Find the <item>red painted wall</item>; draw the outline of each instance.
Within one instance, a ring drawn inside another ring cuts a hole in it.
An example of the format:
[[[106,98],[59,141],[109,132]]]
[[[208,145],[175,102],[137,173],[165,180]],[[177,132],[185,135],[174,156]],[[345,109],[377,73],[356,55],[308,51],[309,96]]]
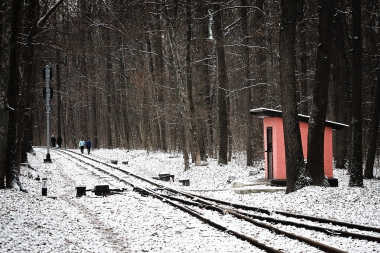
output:
[[[263,119],[264,127],[264,150],[267,150],[267,127],[272,127],[273,143],[272,145],[273,149],[273,179],[286,179],[285,147],[284,143],[284,139],[283,124],[282,118],[276,117],[266,117]],[[329,178],[333,178],[332,162],[333,164],[332,151],[332,127],[325,127],[325,135],[324,139],[325,143],[324,152],[324,169],[325,175]],[[304,122],[300,122],[300,128],[303,151],[304,158],[307,159],[307,145],[308,123]],[[265,153],[265,175],[268,179],[268,162],[267,153]]]

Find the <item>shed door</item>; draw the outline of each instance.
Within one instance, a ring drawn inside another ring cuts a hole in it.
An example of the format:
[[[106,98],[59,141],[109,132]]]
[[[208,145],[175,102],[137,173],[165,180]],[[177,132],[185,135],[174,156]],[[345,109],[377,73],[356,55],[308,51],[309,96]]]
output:
[[[266,130],[267,141],[266,139],[267,146],[266,149],[267,156],[267,160],[268,164],[267,163],[268,175],[268,179],[273,179],[273,144],[272,131],[272,127],[267,127]]]

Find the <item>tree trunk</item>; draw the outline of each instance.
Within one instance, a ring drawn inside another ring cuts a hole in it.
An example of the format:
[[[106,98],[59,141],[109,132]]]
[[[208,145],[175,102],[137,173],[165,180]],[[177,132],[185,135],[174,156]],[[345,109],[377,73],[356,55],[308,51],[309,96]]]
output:
[[[377,146],[378,136],[379,123],[380,111],[380,86],[379,82],[380,78],[380,62],[376,53],[378,50],[378,46],[380,42],[379,36],[376,36],[376,25],[380,19],[379,15],[375,15],[376,11],[380,9],[380,3],[372,1],[365,1],[365,9],[374,14],[369,17],[368,25],[366,27],[370,30],[366,33],[363,33],[366,44],[365,48],[368,50],[367,56],[368,60],[368,64],[372,71],[374,66],[377,66],[376,70],[373,71],[373,81],[368,85],[373,85],[373,96],[372,103],[370,103],[370,119],[368,129],[368,147],[366,157],[366,161],[364,173],[364,178],[374,178],[373,172]]]
[[[186,134],[184,122],[184,112],[185,114],[183,103],[182,89],[183,85],[180,77],[179,54],[178,44],[176,33],[178,30],[178,3],[176,0],[174,4],[173,16],[171,22],[169,22],[169,33],[171,50],[173,55],[173,64],[174,79],[176,98],[177,114],[178,118],[179,138],[180,147],[182,151],[184,160],[184,171],[190,169],[189,160],[188,150],[187,149]]]
[[[353,44],[352,57],[353,57],[352,64],[353,75],[352,80],[352,109],[351,132],[352,136],[351,143],[352,149],[350,169],[350,173],[349,186],[356,187],[362,187],[363,185],[362,151],[362,67],[361,58],[362,54],[361,29],[361,0],[352,0],[352,12],[353,32],[352,36],[353,40]]]
[[[332,64],[331,76],[332,80],[331,87],[332,85],[332,93],[330,96],[331,100],[330,104],[332,105],[333,120],[339,122],[347,124],[350,113],[348,94],[349,89],[348,89],[350,80],[349,75],[348,59],[347,58],[348,51],[345,38],[343,20],[343,16],[341,12],[337,12],[334,16],[334,20],[333,49],[334,55],[331,60]],[[346,128],[339,131],[335,131],[333,139],[333,149],[335,165],[336,168],[344,169],[348,159],[348,135],[349,129]]]
[[[201,162],[201,158],[199,148],[199,144],[197,134],[197,121],[196,119],[197,115],[195,111],[193,96],[193,84],[192,65],[191,61],[192,57],[192,48],[191,44],[192,36],[192,25],[191,0],[187,0],[186,11],[187,38],[186,39],[186,72],[187,92],[187,96],[189,104],[190,120],[190,126],[191,144],[192,148],[191,152],[192,156],[192,159],[196,166],[199,166]]]
[[[6,188],[22,189],[22,187],[18,177],[19,175],[19,168],[20,164],[18,163],[20,154],[18,143],[19,138],[20,138],[18,130],[19,124],[18,120],[19,106],[20,77],[19,68],[20,64],[19,57],[19,47],[17,41],[20,20],[21,0],[12,1],[12,10],[10,50],[10,74],[8,96],[8,102],[11,109],[9,112],[9,117],[6,159]]]
[[[324,140],[325,124],[327,112],[331,60],[331,52],[332,44],[331,29],[333,25],[333,13],[334,9],[333,2],[329,0],[320,0],[319,17],[319,30],[318,47],[316,67],[316,80],[314,85],[312,95],[313,93],[312,107],[308,130],[307,163],[308,169],[314,185],[318,185],[327,184],[324,181]]]
[[[155,36],[155,45],[157,55],[156,60],[156,72],[157,76],[156,78],[158,86],[158,91],[157,89],[158,97],[159,114],[158,117],[159,124],[161,139],[160,148],[166,152],[168,148],[167,149],[166,131],[167,127],[166,126],[166,110],[165,101],[164,96],[165,98],[164,85],[165,85],[164,80],[165,80],[164,75],[164,60],[163,53],[162,38],[161,23],[161,19],[158,23],[158,29],[159,31],[157,36]]]
[[[253,134],[252,127],[252,115],[250,114],[250,110],[253,109],[251,101],[252,101],[251,87],[250,74],[251,76],[250,69],[250,62],[249,47],[250,43],[248,31],[248,27],[247,8],[247,0],[241,0],[241,6],[244,6],[241,8],[242,30],[243,41],[242,54],[242,60],[244,71],[244,84],[246,90],[244,91],[245,96],[244,100],[245,104],[244,108],[245,108],[244,112],[245,118],[245,140],[246,162],[246,166],[253,166],[253,157],[252,138]]]
[[[152,137],[153,145],[155,150],[160,150],[162,141],[161,139],[160,128],[159,109],[159,104],[157,90],[157,74],[156,65],[157,67],[155,56],[154,58],[155,53],[153,48],[154,46],[154,37],[149,35],[148,40],[149,64],[150,68],[149,69],[153,87],[152,92],[153,101],[152,110],[152,114],[155,114],[154,118],[152,121]]]
[[[376,82],[375,80],[375,90],[374,99],[372,105],[372,110],[370,124],[368,131],[369,131],[369,138],[368,149],[366,159],[366,163],[364,173],[364,178],[374,178],[373,171],[375,158],[377,146],[378,132],[379,127],[380,107],[380,85],[377,80]],[[378,75],[380,78],[380,76],[380,71],[376,71],[379,73]]]
[[[155,69],[154,54],[152,47],[153,47],[153,40],[152,36],[148,36],[147,50],[149,53],[149,60],[148,58],[149,64],[149,74],[151,77],[152,85],[154,88],[152,94],[153,92],[153,105],[152,112],[156,113],[157,111],[158,102],[156,99],[156,93],[155,95],[157,79],[156,81]],[[161,142],[160,138],[161,138],[159,130],[159,124],[158,115],[156,115],[152,121],[152,132],[154,132],[152,135],[152,142],[151,146],[153,146],[154,150],[158,150]]]
[[[24,79],[24,89],[23,93],[24,95],[22,99],[26,109],[24,121],[23,126],[23,130],[22,153],[21,162],[26,163],[27,161],[27,152],[31,152],[33,141],[33,115],[31,111],[31,107],[33,106],[34,102],[33,89],[34,91],[34,67],[34,37],[37,31],[36,22],[37,24],[37,14],[38,0],[30,0],[25,6],[25,21],[24,28],[25,26],[24,34],[28,34],[26,44],[22,52],[23,63]]]
[[[99,146],[98,127],[97,106],[98,102],[97,91],[97,87],[93,87],[91,90],[91,96],[90,121],[93,125],[91,129],[91,131],[92,145],[93,149],[97,149]]]
[[[224,43],[223,34],[222,19],[221,10],[222,12],[221,4],[218,2],[215,6],[214,27],[214,31],[216,47],[217,65],[217,79],[219,84],[218,91],[218,109],[219,131],[219,150],[218,163],[222,165],[227,165],[228,137],[228,123],[227,100],[227,70],[226,65]]]
[[[208,10],[208,2],[203,1],[195,5],[196,10],[194,14],[197,14],[194,32],[195,32],[195,37],[194,41],[195,43],[193,67],[195,75],[193,76],[197,86],[195,99],[198,110],[197,118],[199,118],[196,131],[197,131],[197,140],[202,161],[206,161],[207,147],[209,148],[209,153],[212,157],[213,139],[213,132],[211,110],[212,110],[210,81],[209,68],[210,62],[208,52],[208,25],[209,21]],[[209,130],[209,136],[206,134]]]
[[[7,146],[8,132],[9,116],[8,95],[8,91],[10,75],[10,62],[11,35],[11,25],[13,20],[12,17],[12,0],[8,0],[3,2],[3,3],[0,7],[2,11],[0,15],[2,15],[4,19],[3,19],[1,35],[2,35],[1,51],[0,90],[0,129],[2,130],[2,134],[0,134],[0,189],[5,189],[5,180],[7,168],[6,164],[7,156]]]
[[[299,46],[298,48],[299,52],[299,66],[298,83],[299,81],[298,88],[298,96],[299,110],[298,110],[300,114],[308,115],[308,96],[307,87],[308,89],[307,82],[307,63],[308,57],[307,46],[306,23],[304,11],[305,0],[299,0],[297,6],[297,26]]]
[[[106,59],[106,82],[108,83],[106,92],[106,96],[107,116],[106,114],[107,122],[105,130],[106,132],[107,148],[113,148],[112,131],[112,127],[113,123],[112,118],[113,113],[112,110],[112,88],[113,84],[112,69],[112,58],[110,49],[105,53],[107,54]],[[107,44],[109,45],[111,41],[110,35],[108,32],[106,36],[107,38]]]
[[[297,1],[293,1],[281,0],[282,8],[280,34],[280,40],[279,44],[280,48],[280,75],[281,97],[283,116],[283,120],[285,147],[286,167],[286,193],[294,192],[296,190],[304,186],[302,179],[305,168],[301,139],[298,117],[296,98],[296,90],[295,67],[296,65],[295,50],[296,12],[297,8]]]

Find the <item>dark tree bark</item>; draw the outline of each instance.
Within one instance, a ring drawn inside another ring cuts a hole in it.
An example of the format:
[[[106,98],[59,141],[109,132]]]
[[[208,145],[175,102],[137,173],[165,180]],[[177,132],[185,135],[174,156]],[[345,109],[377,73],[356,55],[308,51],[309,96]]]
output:
[[[33,97],[34,83],[34,38],[37,32],[37,18],[38,0],[30,0],[25,4],[24,15],[24,29],[23,34],[27,34],[26,38],[26,44],[22,48],[21,53],[24,77],[23,82],[24,83],[23,88],[22,95],[23,93],[22,99],[25,110],[24,119],[20,121],[22,125],[22,141],[21,162],[26,163],[27,161],[27,152],[32,152],[33,136],[33,113],[31,112],[31,108],[34,104],[34,95]]]
[[[18,177],[19,176],[20,156],[21,155],[18,143],[21,139],[18,130],[19,124],[18,119],[19,107],[20,77],[19,69],[20,63],[19,47],[17,41],[20,25],[21,1],[17,0],[12,2],[11,36],[10,45],[10,74],[8,96],[8,102],[11,109],[9,111],[9,118],[7,142],[6,163],[6,187],[9,188],[22,189],[22,187]]]
[[[107,147],[109,148],[113,148],[112,131],[113,120],[112,119],[113,112],[112,111],[112,93],[113,87],[112,89],[113,83],[112,68],[112,56],[109,48],[109,50],[107,53],[106,60],[106,80],[108,84],[107,87],[106,93],[107,113],[106,118],[107,116],[107,126],[105,130],[106,132]],[[106,38],[107,44],[109,45],[111,41],[110,35],[111,34],[107,33]]]
[[[367,64],[373,74],[369,85],[373,85],[373,98],[370,104],[370,119],[368,129],[368,144],[366,158],[366,162],[364,172],[364,178],[373,178],[374,176],[373,172],[377,146],[378,136],[379,123],[380,111],[380,86],[379,82],[380,78],[380,61],[378,58],[379,49],[378,46],[380,42],[379,36],[376,36],[376,25],[380,20],[380,18],[377,12],[380,8],[380,4],[379,2],[367,0],[368,1],[363,1],[363,6],[371,15],[366,19],[368,20],[363,32],[364,40],[366,45],[367,53],[366,53],[368,60]],[[373,67],[377,66],[376,70],[372,71]]]
[[[306,30],[306,23],[304,11],[304,6],[305,0],[299,0],[297,7],[297,20],[298,28],[299,48],[299,78],[298,76],[299,84],[299,113],[306,115],[310,114],[308,113],[308,98],[307,69],[307,63],[308,59],[307,44],[306,39],[307,41]]]
[[[190,124],[191,144],[192,148],[191,152],[192,156],[192,160],[196,166],[199,166],[201,162],[201,159],[197,134],[197,126],[196,113],[193,96],[193,86],[192,63],[192,42],[191,44],[192,36],[192,12],[191,10],[192,6],[191,0],[187,0],[186,7],[186,24],[187,28],[186,47],[186,68],[187,96],[189,104],[190,120]]]
[[[219,2],[215,5],[214,12],[215,10],[214,21],[214,31],[216,47],[217,65],[217,79],[219,84],[218,91],[218,103],[219,137],[219,150],[218,163],[223,165],[227,165],[228,137],[228,128],[227,97],[227,72],[225,56],[223,28],[222,23],[222,10],[221,5]]]
[[[247,90],[244,92],[245,96],[244,100],[245,104],[245,112],[244,110],[245,118],[245,140],[246,162],[246,166],[253,166],[253,159],[254,161],[253,155],[252,138],[253,134],[252,121],[252,116],[250,113],[250,109],[252,109],[252,99],[251,88],[250,58],[249,49],[250,41],[248,31],[247,4],[247,0],[241,0],[241,7],[242,5],[241,11],[242,33],[243,39],[242,44],[242,60],[244,71],[244,85]]]
[[[249,28],[252,39],[249,45],[253,47],[251,50],[251,58],[250,68],[253,69],[249,80],[253,80],[250,84],[254,84],[251,90],[252,94],[251,109],[253,108],[266,107],[265,103],[268,101],[269,94],[269,89],[267,71],[269,64],[267,58],[268,54],[268,50],[266,45],[268,24],[267,26],[265,19],[266,14],[264,11],[264,0],[256,0],[252,11],[253,15],[249,18],[250,22]],[[263,146],[263,132],[258,129],[263,129],[263,121],[256,117],[251,117],[251,130],[252,156],[251,167],[255,161],[263,159],[261,151]],[[278,50],[278,45],[276,45],[276,49]],[[248,6],[250,3],[248,0]]]
[[[3,19],[1,35],[2,35],[1,50],[1,56],[0,60],[1,65],[0,74],[0,129],[2,132],[0,135],[0,190],[5,188],[5,181],[7,170],[6,162],[8,130],[9,118],[8,91],[10,75],[10,59],[11,54],[10,50],[11,46],[11,35],[12,31],[11,26],[13,20],[12,17],[12,0],[4,1],[0,6]]]
[[[61,73],[60,50],[57,50],[57,56],[58,62],[56,65],[56,75],[55,73],[56,78],[56,82],[57,86],[56,90],[57,90],[56,94],[57,104],[57,115],[56,113],[58,134],[57,136],[61,136],[62,139],[62,115],[61,111],[62,106],[61,89]]]
[[[90,121],[92,125],[90,128],[91,134],[93,150],[99,148],[99,142],[98,129],[99,125],[98,112],[98,89],[96,85],[91,85],[90,88],[91,99],[90,106]],[[91,37],[90,40],[92,41]]]
[[[195,5],[195,14],[197,14],[194,32],[195,32],[195,36],[194,41],[195,45],[194,54],[193,69],[195,74],[193,79],[196,83],[197,86],[195,99],[199,115],[197,115],[199,124],[197,124],[197,140],[202,161],[206,161],[206,153],[213,157],[213,126],[211,94],[209,66],[210,62],[208,51],[208,26],[209,22],[208,9],[208,1],[203,1]]]
[[[154,92],[156,91],[155,87],[157,82],[156,77],[155,70],[154,53],[152,48],[153,46],[152,40],[153,40],[151,36],[148,36],[147,49],[149,53],[149,60],[148,58],[149,64],[149,68],[150,74],[154,88]],[[156,116],[153,121],[152,124],[152,132],[154,129],[154,137],[153,135],[154,140],[152,144],[153,144],[155,150],[158,150],[161,141],[160,139],[159,128],[158,117]],[[157,102],[154,98],[154,102],[153,111],[155,112],[157,111],[156,107]],[[156,98],[156,96],[153,97]]]
[[[155,33],[151,34],[152,42],[152,51],[153,63],[154,69],[153,76],[155,83],[155,87],[154,89],[156,102],[156,106],[155,110],[156,114],[156,129],[157,147],[161,150],[167,152],[167,145],[166,128],[167,130],[166,121],[166,117],[165,94],[165,65],[164,61],[163,48],[163,36],[164,32],[161,28],[162,18],[161,20],[162,15],[157,15],[157,19],[154,24]],[[159,12],[159,7],[156,6],[155,12]]]
[[[280,75],[281,97],[283,116],[283,120],[285,147],[286,167],[286,193],[293,192],[299,188],[303,187],[304,183],[301,179],[304,172],[305,168],[298,117],[297,107],[295,69],[296,64],[295,51],[296,14],[297,8],[297,1],[291,1],[281,0],[282,8],[280,35],[280,40],[279,44],[280,48]]]
[[[266,33],[265,46],[268,50],[267,57],[267,84],[272,88],[268,89],[268,94],[264,103],[265,107],[275,108],[279,108],[281,99],[280,95],[281,93],[281,88],[278,84],[280,79],[279,54],[279,37],[280,29],[278,29],[278,25],[281,21],[281,5],[279,2],[269,1],[264,1],[264,9],[266,12],[266,17],[265,21],[268,25],[266,29]]]
[[[180,74],[179,53],[179,45],[177,33],[179,32],[178,0],[174,1],[173,11],[170,22],[168,22],[168,27],[172,54],[173,54],[173,66],[176,102],[179,132],[179,139],[180,149],[182,150],[184,161],[184,169],[185,171],[190,169],[188,150],[187,148],[188,146],[186,135],[185,126],[184,121],[185,123],[184,114],[185,114],[183,102],[183,85]]]
[[[158,94],[158,100],[160,108],[161,113],[159,119],[160,130],[161,140],[161,144],[160,146],[163,151],[167,151],[168,150],[167,146],[166,131],[167,127],[166,126],[166,113],[164,85],[164,62],[162,41],[161,22],[159,22],[159,28],[158,37],[156,38],[157,54],[157,71],[158,75],[157,79],[160,89],[159,87]]]
[[[368,131],[369,131],[369,136],[368,141],[369,139],[367,154],[366,159],[366,163],[364,173],[364,178],[374,178],[373,171],[377,145],[379,124],[380,110],[380,85],[377,80],[376,82],[375,80],[375,90],[374,99],[372,104],[371,117],[370,123]],[[380,78],[380,73],[378,75]]]
[[[362,0],[352,0],[352,14],[353,32],[352,36],[353,40],[352,57],[352,69],[353,73],[352,78],[352,107],[351,132],[352,136],[351,143],[352,149],[350,169],[350,176],[349,185],[352,187],[362,187],[363,185],[362,151],[362,65],[361,61],[362,53],[362,44],[361,40],[362,36],[361,31],[361,12]]]
[[[3,31],[4,15],[6,4],[2,4],[0,7],[0,58],[2,55],[2,41],[3,35],[2,37]],[[0,68],[0,72],[1,74],[1,69],[3,68]]]
[[[348,50],[345,37],[342,11],[338,11],[334,16],[333,45],[332,67],[331,74],[332,81],[331,85],[332,91],[330,97],[331,101],[330,103],[334,121],[347,124],[349,120],[350,110],[348,94],[350,84],[348,58]],[[333,149],[335,165],[336,168],[344,169],[348,159],[348,136],[349,128],[344,129],[339,131],[335,131],[333,139]]]
[[[313,89],[312,95],[313,95],[311,115],[309,120],[308,133],[307,166],[314,185],[320,185],[328,183],[324,181],[324,136],[328,102],[328,95],[330,75],[331,57],[332,39],[330,30],[333,26],[333,16],[334,6],[332,1],[328,0],[321,0],[319,4],[319,29],[318,47],[316,67],[316,80]]]
[[[148,67],[149,75],[150,77],[151,75],[151,82],[153,83],[153,87],[156,82],[154,73],[155,71],[153,55],[151,37],[147,35],[147,50],[149,54],[147,59],[149,68]],[[158,132],[157,126],[158,126],[157,118],[155,117],[151,122],[151,132],[155,132],[152,135],[152,139],[150,139],[151,143],[150,146],[157,150],[159,141]],[[156,102],[155,98],[152,106],[152,110],[148,109],[147,108],[147,112],[155,111],[154,105]],[[151,96],[148,92],[147,95],[149,97]],[[148,83],[147,87],[147,89],[149,85]],[[154,93],[154,90],[151,92]]]

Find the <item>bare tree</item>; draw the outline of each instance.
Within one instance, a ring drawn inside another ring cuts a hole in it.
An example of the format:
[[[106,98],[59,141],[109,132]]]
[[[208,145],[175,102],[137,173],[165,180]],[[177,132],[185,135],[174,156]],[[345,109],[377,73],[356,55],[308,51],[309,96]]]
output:
[[[11,37],[10,40],[10,76],[8,90],[8,101],[10,110],[9,111],[9,119],[7,140],[6,161],[6,187],[24,190],[19,179],[20,160],[21,152],[21,147],[19,144],[19,138],[21,142],[21,138],[18,131],[19,127],[18,116],[19,118],[19,108],[20,78],[19,67],[20,63],[19,52],[19,46],[17,41],[20,25],[21,5],[21,1],[12,1]]]
[[[324,182],[325,177],[324,172],[324,133],[328,102],[328,94],[330,77],[331,61],[332,38],[330,34],[330,30],[333,25],[333,16],[334,6],[332,1],[326,0],[320,0],[319,17],[319,32],[318,47],[316,67],[316,80],[313,89],[313,96],[311,114],[308,129],[308,143],[307,147],[308,169],[314,184],[319,185],[325,184],[328,182]]]
[[[192,55],[192,32],[193,34],[192,27],[192,5],[191,0],[187,0],[186,5],[186,25],[187,29],[186,46],[186,77],[187,95],[189,106],[190,117],[190,121],[191,147],[192,160],[195,164],[197,166],[201,164],[201,158],[199,144],[198,139],[196,115],[195,106],[193,96],[193,78]]]
[[[370,15],[366,15],[366,18],[363,17],[364,22],[366,22],[363,26],[363,40],[365,44],[367,62],[365,70],[363,72],[369,75],[367,86],[372,87],[368,89],[374,92],[369,105],[370,116],[369,114],[370,121],[368,125],[368,139],[366,159],[364,174],[364,178],[374,178],[374,165],[378,139],[378,135],[380,111],[380,86],[379,82],[380,78],[380,62],[378,58],[379,52],[378,44],[380,43],[378,29],[375,28],[380,19],[379,13],[380,7],[380,3],[378,2],[365,0],[363,2],[363,6]],[[378,66],[375,69],[374,66]]]
[[[178,11],[179,5],[177,0],[174,0],[172,9],[173,7],[171,18],[168,22],[168,28],[170,43],[170,48],[172,52],[173,60],[172,67],[173,65],[173,72],[175,88],[175,91],[178,121],[179,133],[179,139],[180,147],[182,151],[184,160],[184,171],[190,169],[188,151],[188,144],[186,140],[185,120],[184,118],[185,114],[183,102],[183,82],[180,75],[179,52],[179,45],[177,33],[179,32],[179,18]]]
[[[353,47],[352,54],[353,73],[352,78],[352,114],[351,125],[352,129],[351,132],[352,136],[351,143],[352,149],[350,169],[350,176],[349,185],[353,187],[357,186],[362,188],[363,184],[362,152],[362,66],[361,61],[362,53],[361,16],[362,0],[352,0],[352,14],[353,32],[352,36],[353,40],[352,43]]]
[[[209,44],[211,40],[209,38],[209,23],[210,23],[208,11],[209,6],[208,1],[205,0],[195,4],[195,15],[196,15],[194,27],[194,33],[195,35],[193,39],[194,43],[193,63],[193,69],[194,73],[193,80],[195,84],[195,103],[197,106],[197,139],[201,160],[205,162],[207,151],[209,156],[213,157],[213,148],[214,144],[213,139],[214,135],[212,111],[212,100],[213,94],[211,93],[210,76],[210,70],[209,66],[211,63],[209,52]]]
[[[298,47],[299,55],[299,68],[298,72],[299,72],[298,76],[299,84],[299,111],[301,114],[308,115],[308,106],[307,99],[308,95],[307,90],[307,61],[308,57],[307,48],[306,43],[307,45],[306,27],[306,23],[304,11],[305,0],[299,0],[298,3],[297,8],[298,38],[299,43]]]
[[[251,77],[250,68],[250,56],[249,49],[250,41],[248,31],[248,22],[247,11],[248,9],[247,4],[247,0],[241,0],[241,4],[242,8],[241,7],[242,31],[243,40],[242,43],[242,61],[243,67],[245,71],[244,76],[245,77],[244,84],[247,90],[245,93],[245,99],[244,97],[245,103],[245,136],[246,138],[245,143],[247,166],[253,166],[253,154],[252,139],[253,135],[252,122],[252,117],[249,112],[252,107],[252,96],[250,87],[252,82],[250,81]]]
[[[331,116],[334,121],[340,122],[348,124],[348,119],[351,112],[349,99],[348,95],[350,84],[348,57],[347,58],[349,50],[346,39],[346,35],[345,22],[342,7],[343,9],[343,1],[339,1],[339,9],[334,16],[333,43],[333,49],[334,55],[331,60],[332,69],[331,72],[331,83],[330,87],[332,91],[330,93],[330,106]],[[335,167],[338,168],[345,168],[348,156],[348,149],[349,129],[344,129],[335,132],[333,140],[333,148]]]
[[[0,129],[2,133],[0,135],[0,189],[4,189],[6,181],[5,181],[7,169],[6,162],[7,143],[8,135],[9,114],[8,95],[8,91],[10,75],[11,40],[11,36],[12,32],[11,25],[13,20],[12,17],[12,2],[14,2],[10,0],[8,1],[4,1],[0,8],[1,8],[0,15],[2,17],[1,24],[2,22],[1,39],[2,37],[1,46],[1,55],[0,84]]]
[[[218,163],[224,165],[228,164],[227,163],[228,137],[228,128],[227,97],[227,72],[225,55],[224,40],[223,28],[222,21],[222,10],[221,3],[219,2],[215,4],[214,9],[215,13],[214,18],[214,31],[216,47],[217,63],[217,74],[218,78],[217,79],[219,84],[218,91],[218,103],[219,137],[219,150]]]
[[[286,185],[287,183],[286,193],[293,192],[305,185],[305,166],[302,148],[301,137],[299,125],[296,98],[296,91],[295,68],[296,64],[295,51],[296,15],[297,5],[297,1],[290,1],[284,0],[281,1],[282,7],[280,38],[280,74],[281,96],[283,116],[284,135],[285,145],[286,169]]]

